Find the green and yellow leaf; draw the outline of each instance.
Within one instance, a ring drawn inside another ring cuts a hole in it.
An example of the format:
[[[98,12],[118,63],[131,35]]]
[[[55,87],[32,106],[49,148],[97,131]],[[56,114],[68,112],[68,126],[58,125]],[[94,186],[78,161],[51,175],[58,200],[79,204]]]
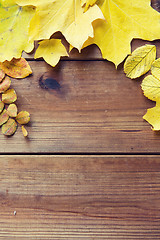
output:
[[[20,111],[22,112],[19,112],[16,118],[16,121],[20,124],[27,124],[30,120],[30,116],[29,112],[25,111]]]
[[[17,116],[17,112],[18,110],[16,105],[14,104],[10,104],[7,109],[7,112],[10,117],[16,117]]]
[[[9,119],[2,127],[2,133],[7,136],[10,136],[14,134],[17,128],[17,124],[15,120],[13,119]]]
[[[11,82],[10,78],[6,76],[2,82],[0,84],[0,93],[3,93],[4,92],[10,87],[11,83]]]
[[[0,126],[1,126],[8,121],[9,117],[5,108],[2,113],[0,115]]]
[[[8,90],[4,93],[2,95],[2,99],[3,103],[10,104],[16,101],[17,100],[17,96],[15,90],[14,89],[10,89]]]
[[[152,63],[151,70],[152,75],[157,78],[160,79],[160,58],[157,59]]]
[[[23,125],[21,129],[22,129],[23,136],[26,137],[28,136],[28,132],[24,126]]]
[[[30,22],[35,12],[35,10],[33,6],[27,6],[21,7],[16,4],[14,0],[0,0],[0,62],[4,62],[6,60],[11,61],[13,57],[16,58],[20,58],[23,50],[30,52],[33,48],[34,46],[33,41],[29,41],[29,30]]]

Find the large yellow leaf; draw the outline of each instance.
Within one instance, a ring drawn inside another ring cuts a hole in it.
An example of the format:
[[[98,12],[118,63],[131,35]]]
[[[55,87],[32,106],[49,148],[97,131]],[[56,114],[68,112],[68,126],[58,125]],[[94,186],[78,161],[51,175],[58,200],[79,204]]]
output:
[[[80,51],[84,43],[89,37],[93,37],[94,33],[93,29],[92,22],[97,19],[105,19],[99,7],[95,5],[88,10],[85,14],[81,5],[80,0],[59,0],[47,1],[43,0],[44,4],[37,5],[36,13],[31,22],[30,33],[31,37],[36,40],[47,39],[54,33],[60,30],[64,36],[69,43]],[[27,3],[29,4],[33,4],[31,0],[28,0]]]
[[[142,82],[141,86],[145,96],[150,99],[150,100],[155,101],[159,100],[160,102],[160,79],[156,78],[152,75],[148,75],[147,78],[146,76]]]
[[[147,44],[143,46],[138,48],[134,51],[133,51],[132,55],[127,58],[124,65],[124,71],[126,74],[126,76],[132,79],[139,77],[144,74],[150,70],[152,64],[156,57],[156,49],[155,45],[149,45]]]
[[[146,114],[143,116],[143,120],[144,119],[150,123],[153,127],[152,129],[156,131],[159,131],[160,129],[160,101],[158,102],[157,102],[155,107],[148,109]]]
[[[95,31],[95,35],[93,39],[90,38],[84,45],[84,47],[89,45],[93,43],[97,44],[101,50],[103,58],[104,58],[115,63],[116,66],[121,63],[124,59],[131,51],[130,43],[133,38],[139,38],[147,40],[152,40],[160,38],[160,14],[153,9],[150,5],[150,0],[139,0],[141,1],[133,0],[105,0],[104,2],[101,0],[97,2],[99,2],[99,6],[101,9],[106,20],[107,21],[97,21],[93,23]]]
[[[44,40],[39,43],[40,44],[35,54],[35,58],[38,58],[43,57],[45,61],[49,64],[54,67],[59,61],[61,56],[68,56],[68,54],[65,48],[61,42],[61,40],[57,39],[51,39],[49,40]]]
[[[33,7],[29,6],[21,7],[16,4],[15,4],[14,0],[0,0],[0,62],[2,62],[6,60],[10,61],[13,57],[18,58],[22,57],[21,56],[22,51],[24,50],[28,52],[32,50],[33,48],[33,41],[29,42],[29,38],[28,34],[31,18],[32,18],[35,11]]]

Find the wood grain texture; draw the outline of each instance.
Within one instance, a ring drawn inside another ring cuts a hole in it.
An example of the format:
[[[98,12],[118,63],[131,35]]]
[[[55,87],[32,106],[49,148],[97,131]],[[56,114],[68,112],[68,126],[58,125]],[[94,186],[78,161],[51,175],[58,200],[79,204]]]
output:
[[[33,70],[33,75],[23,80],[12,80],[12,86],[17,91],[18,99],[17,104],[20,110],[28,110],[31,114],[31,122],[27,128],[29,132],[29,139],[24,139],[19,128],[17,133],[12,138],[7,138],[1,134],[0,137],[0,153],[26,152],[45,153],[89,152],[124,153],[129,152],[133,153],[142,152],[160,152],[160,137],[158,133],[152,132],[149,124],[141,118],[145,113],[147,108],[155,104],[143,96],[142,91],[140,87],[141,79],[136,81],[126,78],[121,67],[116,71],[113,64],[105,61],[63,61],[54,69],[42,61],[31,61],[30,64]]]
[[[59,240],[64,239],[86,239],[90,240],[111,239],[159,239],[160,233],[160,157],[152,156],[69,156],[0,156],[1,171],[0,172],[0,210],[1,214],[0,223],[0,239],[55,239]]]

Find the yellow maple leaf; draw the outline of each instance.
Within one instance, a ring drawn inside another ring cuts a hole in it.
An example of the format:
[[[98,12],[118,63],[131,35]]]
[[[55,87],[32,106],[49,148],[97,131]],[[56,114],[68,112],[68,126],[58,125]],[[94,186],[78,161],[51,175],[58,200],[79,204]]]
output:
[[[57,39],[51,39],[49,40],[44,40],[39,43],[39,45],[38,49],[37,49],[35,54],[35,58],[38,58],[43,57],[45,61],[49,64],[54,67],[59,61],[61,56],[68,56],[68,54],[65,48],[61,42],[61,40]]]
[[[99,7],[95,5],[86,12],[84,13],[79,0],[55,0],[49,1],[44,0],[42,4],[34,4],[37,6],[36,13],[31,22],[30,32],[31,38],[36,40],[49,39],[52,34],[58,31],[62,32],[66,39],[69,43],[80,51],[84,43],[89,37],[93,37],[94,33],[92,23],[97,19],[105,19]],[[32,0],[28,0],[26,4],[33,4]],[[24,0],[23,3],[24,6]],[[20,0],[19,3],[20,5]]]
[[[16,4],[15,4],[14,0],[0,0],[0,61],[2,62],[6,60],[10,61],[13,57],[18,58],[20,58],[23,50],[29,52],[34,48],[33,41],[29,41],[29,37],[28,33],[31,19],[32,18],[35,11],[33,7],[29,6],[21,7]]]
[[[143,116],[143,120],[144,119],[151,124],[153,128],[152,129],[152,130],[157,131],[159,131],[160,129],[160,102],[156,102],[156,106],[147,110],[147,113]]]
[[[126,76],[132,79],[138,78],[139,77],[144,74],[150,70],[151,66],[154,61],[156,57],[156,49],[155,45],[149,45],[147,44],[138,48],[134,51],[132,53],[126,60],[124,66],[124,71],[126,74]]]
[[[131,51],[130,43],[133,38],[138,38],[146,40],[152,40],[160,38],[160,14],[153,9],[150,5],[150,0],[143,0],[139,1],[131,0],[105,0],[103,3],[103,0],[99,0],[98,4],[101,9],[106,21],[98,21],[93,23],[95,34],[93,39],[89,38],[83,47],[85,47],[93,43],[97,44],[101,50],[103,58],[113,62],[116,66],[120,64],[124,59]]]

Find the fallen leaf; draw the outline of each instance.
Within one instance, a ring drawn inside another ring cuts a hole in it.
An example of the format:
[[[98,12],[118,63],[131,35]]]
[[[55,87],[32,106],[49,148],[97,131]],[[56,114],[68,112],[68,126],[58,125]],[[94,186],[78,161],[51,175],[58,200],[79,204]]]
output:
[[[4,108],[4,104],[1,100],[0,102],[0,114],[3,110]]]
[[[21,129],[22,129],[23,136],[26,137],[28,136],[28,133],[25,127],[23,125]]]
[[[149,75],[147,76],[143,79],[141,86],[144,94],[147,98],[148,98],[153,101],[157,101],[160,100],[160,81],[157,77],[156,79],[153,75]]]
[[[22,111],[20,112],[19,112],[16,118],[16,121],[20,124],[27,124],[30,120],[30,114],[26,111]]]
[[[11,85],[11,81],[9,77],[5,77],[4,79],[0,84],[0,93],[2,93],[6,91],[10,86]]]
[[[103,58],[113,62],[117,66],[124,60],[127,55],[131,53],[131,49],[130,44],[133,38],[138,38],[148,40],[160,39],[160,14],[151,7],[150,0],[143,0],[139,1],[131,0],[122,0],[124,1],[116,0],[101,0],[96,3],[101,9],[106,21],[95,21],[93,24],[95,32],[93,39],[89,38],[83,47],[96,43],[101,50]]]
[[[17,115],[17,106],[14,104],[10,104],[7,109],[7,112],[10,117],[16,117]]]
[[[7,136],[10,136],[14,134],[17,128],[17,124],[15,120],[10,118],[2,127],[2,133]]]
[[[2,113],[0,115],[0,126],[7,122],[9,118],[8,114],[7,113],[6,109],[4,109]]]
[[[89,8],[87,12],[83,13],[83,9],[81,6],[80,0],[72,1],[74,0],[58,0],[48,1],[44,0],[42,4],[37,6],[36,13],[32,19],[31,24],[30,31],[30,35],[32,39],[36,40],[49,39],[52,34],[58,31],[62,32],[66,39],[71,45],[75,47],[80,51],[84,43],[88,38],[89,36],[93,38],[94,34],[92,23],[97,19],[105,19],[99,7],[95,5],[91,8]],[[32,4],[32,0],[28,0],[26,4]]]
[[[132,79],[138,78],[150,70],[151,66],[154,61],[156,57],[156,49],[155,45],[149,45],[147,44],[138,48],[134,51],[132,53],[126,60],[124,66],[124,71],[126,74],[126,76]]]
[[[15,90],[14,89],[10,89],[8,90],[4,93],[2,95],[2,101],[7,104],[10,104],[16,101],[17,100],[17,96]]]
[[[16,59],[14,58],[9,62],[10,61],[5,61],[2,63],[0,63],[0,68],[9,76],[13,78],[24,78],[31,74],[32,72],[32,71],[27,61],[23,58]]]
[[[4,71],[1,69],[0,70],[0,82],[4,79],[5,75]]]
[[[147,113],[143,116],[143,120],[144,119],[148,122],[153,126],[152,130],[159,131],[160,129],[160,102],[156,102],[156,106],[147,110]]]
[[[68,56],[66,49],[61,42],[61,40],[57,39],[52,39],[48,40],[44,40],[39,43],[39,45],[38,49],[37,49],[35,54],[35,58],[38,58],[43,57],[45,61],[49,64],[54,67],[59,61],[61,56]]]
[[[151,68],[151,72],[153,76],[160,79],[160,58],[159,58],[155,60],[152,64]]]
[[[29,41],[29,37],[28,33],[30,24],[30,22],[35,12],[35,10],[33,6],[26,6],[22,7],[17,5],[14,0],[1,0],[0,3],[0,62],[4,62],[6,60],[11,61],[13,57],[18,58],[20,58],[23,50],[29,52],[33,49],[34,45],[33,41]]]

